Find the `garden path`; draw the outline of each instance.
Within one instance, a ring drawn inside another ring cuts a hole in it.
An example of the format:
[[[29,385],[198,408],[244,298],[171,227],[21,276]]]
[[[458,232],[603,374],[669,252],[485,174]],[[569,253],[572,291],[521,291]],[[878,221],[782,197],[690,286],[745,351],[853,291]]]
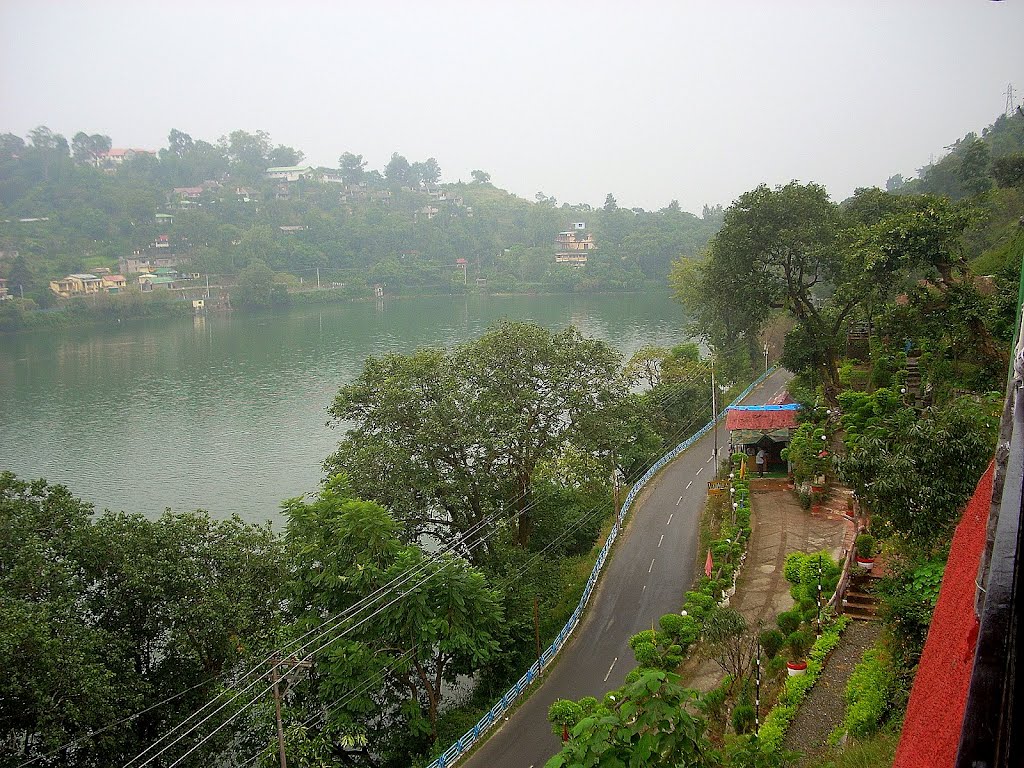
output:
[[[852,621],[843,633],[841,642],[829,658],[814,686],[800,707],[784,741],[784,748],[803,753],[801,764],[805,763],[826,745],[827,739],[835,727],[841,724],[845,715],[845,702],[844,697],[847,681],[866,650],[874,645],[881,631],[881,623],[874,621]]]
[[[786,555],[795,551],[807,552],[830,551],[835,559],[841,560],[850,538],[849,525],[840,515],[813,515],[800,507],[795,495],[785,489],[784,481],[754,480],[751,485],[752,532],[745,563],[741,571],[731,606],[739,611],[750,624],[763,623],[765,627],[774,627],[775,617],[793,606],[789,583],[784,579],[783,568]],[[716,687],[725,676],[721,668],[713,659],[705,659],[696,654],[683,665],[682,673],[684,684],[702,691]]]

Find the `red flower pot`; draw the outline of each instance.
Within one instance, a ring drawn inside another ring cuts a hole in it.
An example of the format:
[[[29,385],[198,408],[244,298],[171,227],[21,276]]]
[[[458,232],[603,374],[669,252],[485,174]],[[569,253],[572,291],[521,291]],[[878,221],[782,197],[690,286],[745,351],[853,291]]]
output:
[[[787,673],[789,676],[793,676],[805,674],[807,669],[807,662],[804,660],[800,661],[787,661]]]
[[[858,566],[866,570],[871,570],[873,566],[874,562],[874,558],[863,558],[857,555],[856,559]]]

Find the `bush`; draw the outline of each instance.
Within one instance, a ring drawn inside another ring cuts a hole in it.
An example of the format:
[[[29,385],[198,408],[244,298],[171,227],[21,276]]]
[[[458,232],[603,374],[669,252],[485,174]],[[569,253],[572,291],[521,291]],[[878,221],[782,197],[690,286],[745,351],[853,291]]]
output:
[[[795,585],[800,583],[800,576],[803,564],[807,555],[802,552],[791,552],[786,557],[784,567],[784,578],[790,583]]]
[[[801,616],[795,611],[788,611],[779,614],[776,620],[778,626],[782,633],[787,637],[796,631],[802,622]]]
[[[755,712],[753,706],[746,704],[740,704],[734,710],[732,716],[732,724],[735,732],[742,735],[748,733],[753,729],[755,722]]]
[[[659,625],[664,633],[674,642],[683,646],[691,644],[697,640],[699,633],[699,629],[697,623],[693,617],[674,614],[665,614],[659,620]]]
[[[873,648],[866,651],[861,662],[855,668],[847,684],[846,695],[847,710],[843,726],[849,734],[857,738],[865,738],[877,732],[889,708],[894,677],[888,657],[881,649]]]
[[[717,721],[721,720],[725,710],[726,692],[725,687],[720,687],[711,690],[701,696],[699,700],[700,707],[709,720],[713,721]]]
[[[786,643],[788,647],[793,661],[798,661],[806,658],[808,651],[814,643],[816,638],[814,633],[808,628],[791,633],[788,637]]]
[[[759,636],[760,645],[766,656],[770,659],[776,656],[785,644],[786,640],[786,636],[780,631],[774,629],[770,629],[761,632]]]
[[[855,542],[856,553],[859,558],[866,559],[873,558],[876,550],[876,541],[870,534],[862,533],[857,536]]]
[[[698,622],[702,621],[707,612],[716,607],[716,601],[709,595],[702,592],[692,591],[686,593],[684,607],[688,615]]]

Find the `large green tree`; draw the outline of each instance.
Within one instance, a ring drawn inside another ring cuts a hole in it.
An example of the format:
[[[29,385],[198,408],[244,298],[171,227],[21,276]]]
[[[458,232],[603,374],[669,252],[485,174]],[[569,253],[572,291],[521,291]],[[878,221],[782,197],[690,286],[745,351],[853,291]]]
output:
[[[575,766],[593,766],[597,768],[664,768],[713,766],[718,764],[716,754],[707,738],[704,719],[691,713],[697,700],[697,692],[683,687],[679,675],[659,669],[642,669],[634,679],[599,703],[581,707],[570,713],[560,709],[551,713],[568,732],[570,737],[560,753],[546,762],[546,768],[571,768]]]
[[[426,349],[407,356],[394,354],[368,359],[360,377],[340,390],[329,412],[337,423],[352,426],[327,465],[330,471],[346,470],[359,491],[391,508],[414,536],[432,528],[446,538],[461,534],[467,547],[492,530],[481,526],[496,510],[511,510],[518,520],[517,543],[526,547],[532,529],[534,484],[539,469],[572,445],[603,447],[604,418],[613,415],[625,392],[624,380],[618,374],[619,356],[607,343],[583,338],[574,327],[555,334],[534,324],[505,322],[476,340],[450,351]],[[472,555],[478,562],[484,553],[476,548]]]
[[[400,526],[381,505],[353,498],[347,479],[337,475],[327,482],[314,502],[293,499],[284,504],[288,522],[287,541],[292,557],[293,574],[289,584],[289,610],[295,617],[292,634],[307,638],[310,629],[328,631],[313,642],[316,664],[308,680],[297,688],[298,706],[295,718],[329,707],[329,714],[316,729],[341,752],[406,757],[434,741],[442,696],[458,675],[471,675],[493,659],[498,650],[498,634],[502,619],[499,595],[487,585],[484,576],[463,559],[449,555],[428,559],[419,548],[399,541]],[[344,613],[345,621],[323,620]]]
[[[91,506],[72,496],[64,486],[21,482],[8,472],[0,474],[0,660],[10,672],[0,684],[0,762],[16,764],[45,755],[72,741],[76,742],[44,764],[87,766],[121,765],[223,689],[218,676],[249,655],[251,648],[275,633],[277,609],[274,599],[283,575],[282,547],[267,527],[250,526],[236,519],[217,523],[201,513],[168,514],[155,522],[137,515],[106,513],[93,520]],[[230,738],[223,733],[199,753],[210,759]]]

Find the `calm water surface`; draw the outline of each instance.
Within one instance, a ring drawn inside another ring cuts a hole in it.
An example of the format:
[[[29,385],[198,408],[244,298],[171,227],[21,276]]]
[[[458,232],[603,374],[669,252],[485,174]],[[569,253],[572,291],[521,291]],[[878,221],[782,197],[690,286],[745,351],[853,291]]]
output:
[[[475,338],[500,319],[532,320],[555,330],[574,323],[584,335],[605,339],[627,356],[645,344],[670,345],[686,340],[679,308],[665,294],[617,296],[457,297],[401,299],[300,309],[271,317],[216,316],[0,337],[0,466],[26,478],[43,477],[64,484],[97,507],[157,515],[164,509],[206,509],[218,517],[235,513],[252,522],[276,518],[281,500],[314,490],[321,477],[321,464],[340,438],[340,428],[327,426],[327,408],[340,385],[358,376],[367,355],[410,351],[423,346],[450,346]]]

